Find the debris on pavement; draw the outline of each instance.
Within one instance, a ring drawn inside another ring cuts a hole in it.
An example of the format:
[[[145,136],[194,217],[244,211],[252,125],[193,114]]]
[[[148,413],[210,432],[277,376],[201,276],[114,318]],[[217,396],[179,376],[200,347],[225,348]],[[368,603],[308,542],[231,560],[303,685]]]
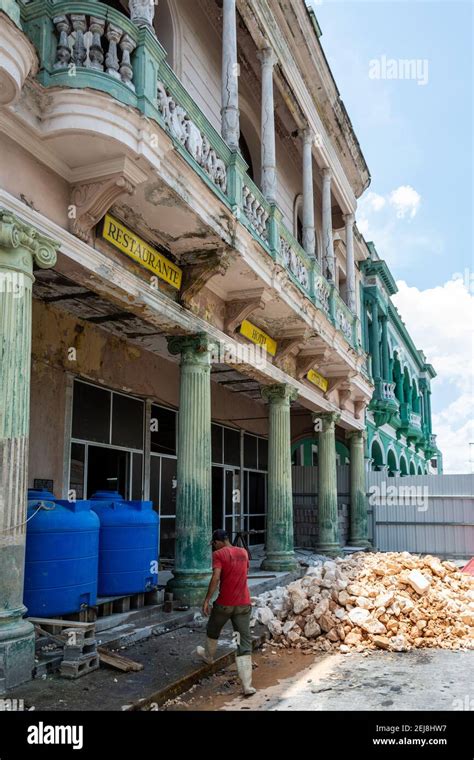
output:
[[[346,557],[310,565],[305,576],[285,587],[281,586],[254,598],[253,620],[266,626],[272,637],[271,646],[317,651],[359,652],[376,649],[403,652],[416,648],[474,649],[474,577],[459,571],[457,565],[430,555],[424,556],[393,552],[373,553],[358,552]]]

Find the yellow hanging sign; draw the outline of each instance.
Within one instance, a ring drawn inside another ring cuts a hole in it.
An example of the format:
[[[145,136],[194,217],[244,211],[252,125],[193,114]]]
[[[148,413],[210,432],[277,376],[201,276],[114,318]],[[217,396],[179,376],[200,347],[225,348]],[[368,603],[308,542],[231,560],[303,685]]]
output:
[[[312,383],[318,387],[325,392],[328,390],[328,380],[316,371],[314,370],[309,370],[306,377]]]
[[[277,349],[277,342],[274,340],[263,331],[247,320],[244,320],[241,325],[240,332],[243,336],[257,345],[262,346],[271,356],[275,356]]]
[[[113,217],[107,214],[104,219],[102,237],[135,261],[178,290],[180,289],[182,280],[182,270],[163,255]]]

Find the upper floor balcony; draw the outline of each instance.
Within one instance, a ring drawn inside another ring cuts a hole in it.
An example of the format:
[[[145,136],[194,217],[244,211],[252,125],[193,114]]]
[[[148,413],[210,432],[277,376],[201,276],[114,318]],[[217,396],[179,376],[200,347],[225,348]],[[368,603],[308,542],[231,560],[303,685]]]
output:
[[[129,172],[121,186],[128,190],[149,161],[153,172],[136,192],[122,198],[112,208],[124,222],[134,221],[133,227],[147,239],[149,230],[162,232],[165,249],[185,272],[183,302],[196,292],[195,281],[206,282],[209,266],[223,275],[212,291],[223,298],[223,329],[231,333],[250,307],[257,310],[257,323],[282,345],[281,362],[296,355],[296,348],[304,345],[303,357],[296,362],[297,377],[302,377],[316,357],[328,371],[328,395],[336,388],[347,399],[353,371],[347,368],[348,356],[360,370],[365,357],[360,346],[359,322],[355,302],[354,255],[352,233],[354,219],[349,202],[344,206],[331,153],[315,139],[314,129],[288,120],[293,133],[292,144],[301,148],[299,180],[304,179],[294,226],[284,202],[285,172],[279,172],[280,191],[275,193],[276,157],[273,147],[282,128],[275,118],[261,119],[261,163],[259,172],[241,140],[237,146],[232,137],[232,106],[227,112],[227,121],[220,130],[196,90],[178,73],[147,15],[154,6],[131,1],[131,17],[120,10],[120,3],[107,4],[91,0],[35,0],[22,6],[22,29],[34,46],[38,57],[35,96],[42,113],[33,125],[59,158],[71,158],[72,171],[65,177],[73,186],[73,198],[83,200],[94,181],[102,182],[101,168],[117,158],[117,144],[126,145]],[[275,59],[266,46],[257,53],[261,64],[259,87],[262,111],[274,117],[274,109],[267,109],[272,100]],[[86,198],[83,213],[69,226],[83,240],[90,243],[93,226],[100,218],[100,203],[89,204]],[[286,299],[289,292],[298,294],[300,313],[312,327],[307,335],[290,310],[277,307],[278,298]],[[345,228],[345,278],[341,274],[333,247],[334,228]],[[235,2],[224,2],[223,39],[226,44],[235,14]],[[127,119],[135,119],[140,129],[140,154],[136,150]],[[242,239],[252,241],[259,260],[251,253],[241,266]],[[261,299],[261,283],[256,281],[266,266],[265,285],[273,297]],[[365,378],[354,396],[359,405],[367,393]],[[223,261],[228,249],[233,249],[231,265],[225,272]],[[225,232],[225,246],[216,231],[218,223]],[[31,93],[31,86],[17,111],[19,115]],[[215,225],[210,234],[201,219]],[[192,269],[193,283],[186,275]]]

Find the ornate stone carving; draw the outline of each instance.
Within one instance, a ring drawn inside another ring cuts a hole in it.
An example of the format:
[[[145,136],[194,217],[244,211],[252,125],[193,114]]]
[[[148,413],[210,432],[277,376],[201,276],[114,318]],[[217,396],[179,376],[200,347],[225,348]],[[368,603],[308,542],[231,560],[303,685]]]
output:
[[[227,271],[231,261],[231,255],[225,251],[219,250],[211,252],[202,252],[196,253],[188,258],[188,262],[184,268],[183,284],[181,290],[180,298],[181,302],[186,308],[190,308],[192,299],[197,295],[211,278],[217,275],[223,276]]]
[[[341,331],[348,341],[348,342],[352,342],[352,322],[342,308],[338,308],[336,311],[336,321],[338,329]]]
[[[166,128],[187,151],[190,155],[204,170],[217,187],[225,194],[227,190],[227,169],[223,160],[218,157],[216,151],[211,147],[208,137],[198,129],[185,110],[173,99],[162,82],[158,81],[157,86],[157,96],[158,108],[164,120]]]
[[[264,300],[261,295],[255,296],[257,297],[232,301],[226,304],[225,329],[227,333],[232,334],[238,326],[256,310],[264,307]]]
[[[75,215],[70,224],[72,232],[85,242],[91,243],[92,239],[92,229],[111,207],[118,197],[125,193],[132,195],[135,190],[135,185],[121,173],[97,181],[80,183],[73,187],[71,194],[71,204],[75,211]]]
[[[268,237],[267,222],[269,215],[265,207],[251,191],[249,187],[245,185],[243,188],[243,211],[252,226],[260,236],[266,241]]]
[[[57,258],[57,253],[60,243],[41,234],[33,227],[27,224],[9,211],[5,209],[0,209],[0,248],[12,249],[25,248],[30,252],[34,259],[36,264],[41,268],[50,268],[55,265]],[[21,261],[21,269],[27,272],[29,263]]]
[[[322,276],[317,278],[316,285],[316,295],[319,302],[322,308],[326,314],[329,314],[329,308],[330,286]]]
[[[285,384],[275,384],[270,386],[266,386],[261,389],[262,398],[270,403],[290,403],[296,400],[298,396],[298,390],[289,385]]]
[[[295,277],[305,290],[309,290],[309,274],[308,269],[302,259],[288,241],[284,238],[280,236],[280,249],[282,257],[286,267]]]

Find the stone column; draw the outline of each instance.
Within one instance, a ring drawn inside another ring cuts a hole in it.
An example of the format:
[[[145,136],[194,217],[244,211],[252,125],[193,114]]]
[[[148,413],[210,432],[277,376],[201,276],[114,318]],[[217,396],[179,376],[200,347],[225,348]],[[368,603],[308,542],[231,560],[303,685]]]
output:
[[[390,382],[391,380],[389,361],[389,354],[388,331],[388,318],[384,313],[381,317],[382,330],[381,335],[382,361],[382,377],[386,382]]]
[[[315,240],[314,201],[313,166],[312,148],[314,139],[314,132],[309,128],[305,128],[301,133],[303,140],[303,247],[309,256],[314,257],[316,248]]]
[[[355,314],[356,312],[356,296],[355,273],[354,248],[354,235],[353,230],[355,219],[354,214],[347,214],[343,216],[345,224],[346,252],[346,269],[347,267],[346,278],[347,304],[350,310]]]
[[[262,389],[262,396],[269,402],[269,435],[266,540],[266,555],[261,569],[275,571],[290,571],[297,568],[294,552],[293,508],[291,458],[290,405],[297,397],[297,391],[286,385],[273,385]]]
[[[336,557],[340,552],[337,488],[336,454],[335,441],[335,426],[340,417],[339,413],[330,412],[315,415],[314,420],[321,420],[321,429],[318,436],[318,514],[319,536],[316,551]]]
[[[273,67],[276,62],[276,58],[271,48],[265,48],[258,53],[258,58],[261,62],[262,80],[261,138],[261,186],[263,194],[269,203],[276,203],[276,163],[275,130],[274,98],[273,87]]]
[[[237,35],[236,14],[236,0],[223,0],[223,24],[222,47],[221,110],[221,130],[222,136],[232,150],[238,150],[240,137],[238,91]]]
[[[367,436],[366,431],[351,431],[347,436],[350,441],[350,492],[351,496],[350,515],[350,534],[348,546],[366,547],[371,545],[368,539],[368,523],[367,506],[365,460],[365,448]]]
[[[427,422],[429,433],[432,434],[432,423],[431,400],[431,391],[429,387],[428,387],[426,391],[427,407]]]
[[[24,564],[26,525],[30,386],[32,286],[34,281],[33,262],[42,268],[53,267],[56,261],[57,242],[45,237],[5,209],[0,209],[0,471],[0,693],[30,679],[34,662],[34,627],[22,618],[27,611],[23,604]]]
[[[331,172],[327,167],[321,171],[322,179],[322,225],[323,247],[323,274],[329,281],[335,283],[335,259],[333,241],[332,218],[331,191]]]
[[[129,0],[129,12],[131,21],[139,27],[144,26],[148,27],[153,30],[153,22],[155,11],[155,7],[158,3],[151,0]]]
[[[177,467],[176,538],[174,577],[167,585],[178,600],[190,605],[200,605],[204,599],[211,572],[211,549],[210,544],[212,529],[211,466],[211,424],[210,357],[212,345],[204,334],[189,336],[175,336],[168,338],[168,349],[172,355],[181,355],[178,430]]]
[[[372,320],[370,329],[371,333],[372,367],[372,374],[375,381],[380,380],[381,378],[380,355],[379,323],[378,308],[378,304],[375,298],[372,302]]]

